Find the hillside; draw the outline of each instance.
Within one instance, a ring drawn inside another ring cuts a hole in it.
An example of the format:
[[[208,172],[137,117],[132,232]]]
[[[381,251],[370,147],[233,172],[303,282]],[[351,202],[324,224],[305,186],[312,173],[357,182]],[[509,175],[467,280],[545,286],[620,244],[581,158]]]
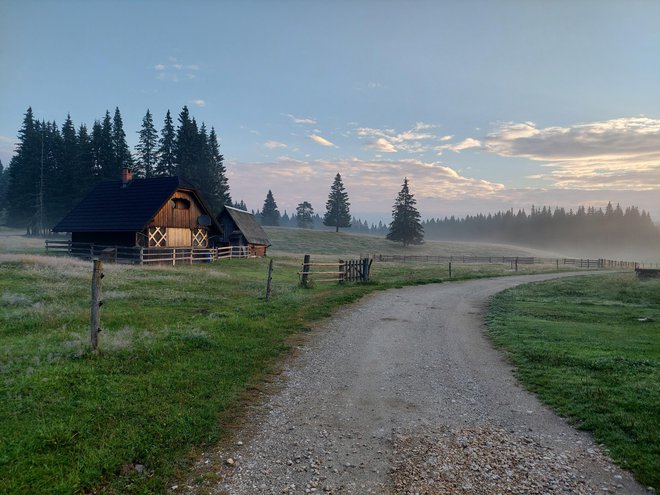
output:
[[[277,227],[265,227],[272,243],[269,253],[274,254],[322,254],[349,257],[378,254],[433,255],[440,256],[451,255],[500,256],[520,256],[561,257],[561,254],[510,245],[490,243],[447,241],[427,241],[420,246],[409,246],[404,248],[398,243],[391,242],[382,237],[335,232]]]

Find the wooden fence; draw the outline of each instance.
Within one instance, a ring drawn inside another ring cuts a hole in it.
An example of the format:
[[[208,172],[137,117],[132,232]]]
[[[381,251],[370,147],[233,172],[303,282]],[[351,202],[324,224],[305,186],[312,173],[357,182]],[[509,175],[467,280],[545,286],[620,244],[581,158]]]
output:
[[[493,263],[510,264],[511,266],[537,264],[553,264],[557,266],[564,265],[568,265],[581,268],[635,268],[638,263],[630,261],[622,261],[603,259],[552,258],[526,257],[504,256],[482,256],[462,255],[440,256],[427,256],[419,255],[413,256],[405,255],[379,255],[372,255],[372,259],[381,262],[419,262],[442,263],[462,263],[489,264]]]
[[[310,255],[305,255],[302,266],[302,271],[298,273],[303,287],[307,287],[314,282],[333,282],[338,283],[360,281],[369,281],[370,270],[373,260],[368,258],[352,260],[339,260],[336,262],[311,262]]]
[[[63,254],[88,259],[96,258],[119,263],[152,264],[175,264],[209,263],[220,259],[243,258],[255,257],[257,255],[247,246],[232,246],[212,248],[170,247],[165,248],[161,247],[156,248],[113,246],[106,246],[89,243],[75,243],[71,241],[46,240],[46,253],[51,254]]]

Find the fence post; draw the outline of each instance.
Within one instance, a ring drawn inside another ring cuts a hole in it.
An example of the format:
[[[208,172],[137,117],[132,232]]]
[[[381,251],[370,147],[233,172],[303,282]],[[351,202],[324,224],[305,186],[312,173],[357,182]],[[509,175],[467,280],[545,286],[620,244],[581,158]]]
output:
[[[518,257],[516,257],[515,260],[515,272],[519,271],[518,270]]]
[[[91,312],[90,335],[91,347],[93,351],[96,351],[98,346],[98,334],[100,330],[100,308],[102,304],[100,299],[101,295],[101,280],[104,276],[102,271],[103,267],[102,261],[98,259],[93,259],[92,293],[91,300]]]
[[[452,261],[449,261],[448,268],[449,277],[451,280],[452,276]]]
[[[301,286],[304,287],[308,287],[309,281],[309,277],[310,265],[309,267],[310,259],[310,255],[305,253],[303,263],[303,267],[301,281]]]
[[[364,258],[362,261],[362,280],[366,282],[369,281],[369,268],[370,262],[369,258]]]
[[[271,287],[272,276],[273,266],[273,259],[271,258],[269,262],[268,273],[266,291],[266,301],[268,302],[270,297]]]
[[[347,267],[344,261],[344,260],[339,259],[338,262],[339,262],[338,271],[339,271],[338,278],[338,282],[344,282],[346,279],[347,271]]]
[[[559,259],[557,259],[556,262],[556,268],[558,272],[559,270]]]

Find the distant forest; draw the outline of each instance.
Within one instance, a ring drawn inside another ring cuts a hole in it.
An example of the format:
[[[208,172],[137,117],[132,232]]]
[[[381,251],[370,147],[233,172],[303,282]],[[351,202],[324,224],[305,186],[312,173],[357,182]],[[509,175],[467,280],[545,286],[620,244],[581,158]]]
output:
[[[119,108],[115,109],[114,116],[107,110],[104,117],[95,121],[90,132],[84,123],[76,128],[69,115],[63,125],[36,119],[31,108],[27,110],[18,137],[16,152],[7,168],[0,165],[0,222],[13,227],[27,228],[28,233],[45,233],[70,210],[100,181],[120,179],[122,167],[131,167],[138,177],[177,175],[183,176],[202,193],[216,212],[225,204],[232,204],[222,156],[219,150],[218,139],[214,129],[208,130],[203,122],[200,126],[184,105],[179,115],[176,127],[168,110],[160,134],[156,131],[151,113],[147,110],[139,134],[139,142],[133,154],[128,147]]]
[[[625,208],[609,203],[605,209],[581,206],[575,211],[557,207],[532,208],[530,212],[510,210],[493,214],[469,215],[463,218],[449,217],[428,219],[422,222],[426,240],[483,241],[548,248],[570,248],[574,250],[592,249],[607,246],[609,252],[616,250],[624,250],[632,246],[660,250],[660,229],[654,223],[649,213],[634,206]],[[380,236],[384,237],[388,231],[388,225],[382,222],[371,224],[354,217],[351,226],[346,232]],[[297,217],[286,212],[280,218],[279,225],[285,227],[297,227]],[[314,229],[331,230],[323,224],[321,216],[317,214],[312,217]],[[253,212],[259,217],[260,211]]]
[[[151,113],[147,110],[139,133],[139,141],[133,153],[128,148],[119,109],[95,121],[90,132],[84,123],[76,128],[69,115],[61,127],[54,123],[36,119],[31,108],[27,110],[19,133],[16,152],[8,166],[0,165],[0,225],[22,228],[33,234],[45,233],[88,193],[95,184],[103,180],[118,180],[124,166],[132,167],[138,177],[151,177],[163,175],[181,175],[199,189],[215,212],[225,204],[248,210],[244,202],[232,202],[223,159],[215,131],[197,123],[184,105],[175,124],[168,110],[160,132],[156,131]],[[428,219],[422,222],[426,240],[484,241],[532,246],[550,249],[568,249],[573,252],[630,252],[631,248],[652,253],[660,253],[660,229],[653,222],[649,213],[634,206],[623,207],[609,203],[605,209],[581,206],[575,211],[557,207],[532,207],[531,212],[509,210],[492,214],[469,215],[463,218],[449,217]],[[316,212],[302,223],[295,213],[285,213],[281,215],[277,212],[277,224],[284,227],[298,227],[302,225],[320,230],[335,229],[323,225],[323,217]],[[390,223],[370,223],[353,217],[347,232],[385,237]],[[252,209],[259,220],[262,212]],[[304,202],[310,212],[312,205]]]

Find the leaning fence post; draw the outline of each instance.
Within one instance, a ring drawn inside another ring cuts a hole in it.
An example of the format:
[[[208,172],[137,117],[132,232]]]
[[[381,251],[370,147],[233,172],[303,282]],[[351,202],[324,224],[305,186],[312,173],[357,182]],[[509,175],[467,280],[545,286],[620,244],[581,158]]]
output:
[[[268,273],[266,291],[266,295],[265,297],[267,302],[269,301],[271,290],[272,273],[273,269],[273,259],[271,258],[269,262]]]
[[[102,271],[103,267],[102,261],[98,259],[93,259],[92,295],[91,300],[91,312],[90,335],[91,346],[93,351],[96,351],[98,346],[98,333],[100,330],[100,308],[103,302],[100,300],[101,294],[101,280],[104,276]]]
[[[304,255],[302,274],[301,281],[301,286],[304,287],[308,287],[309,282],[310,260],[310,254]]]

